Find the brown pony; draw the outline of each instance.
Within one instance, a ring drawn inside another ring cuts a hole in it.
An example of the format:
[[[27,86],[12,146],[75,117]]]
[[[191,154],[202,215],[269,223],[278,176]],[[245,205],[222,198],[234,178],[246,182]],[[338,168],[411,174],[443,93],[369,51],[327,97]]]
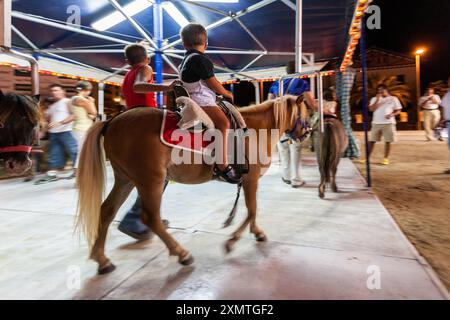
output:
[[[171,160],[172,149],[160,142],[160,131],[163,114],[161,110],[150,108],[141,108],[125,112],[112,120],[105,131],[105,123],[96,123],[88,133],[81,154],[77,178],[77,186],[79,190],[77,226],[84,230],[91,252],[90,257],[99,264],[98,273],[101,274],[113,271],[115,267],[104,254],[104,248],[108,227],[122,204],[127,198],[133,188],[137,187],[142,200],[142,220],[157,234],[167,247],[170,255],[178,256],[178,261],[185,266],[193,262],[193,256],[177,242],[167,231],[160,218],[161,200],[166,179],[186,184],[198,184],[210,181],[213,175],[213,166],[205,164],[174,164]],[[285,97],[240,109],[248,128],[257,130],[258,148],[264,148],[270,157],[272,150],[270,135],[271,129],[277,129],[282,132],[293,127],[298,118],[307,119],[308,113],[301,97],[285,96]],[[270,164],[262,164],[258,156],[257,164],[250,164],[249,173],[243,178],[243,186],[248,214],[246,219],[226,243],[226,249],[230,251],[248,225],[258,241],[266,241],[265,232],[256,224],[256,193],[259,179]],[[102,139],[106,154],[109,159],[114,172],[115,182],[112,190],[104,202],[102,202],[105,185],[105,157],[102,147]],[[298,135],[305,129],[298,127]],[[246,140],[246,149],[249,150],[249,144]],[[264,145],[260,141],[268,141]],[[267,133],[267,137],[261,136]]]
[[[38,105],[39,96],[31,97],[23,95],[12,93],[3,94],[0,89],[0,160],[4,161],[6,172],[8,174],[18,175],[23,173],[31,167],[31,161],[29,155],[33,144],[37,142],[38,127],[40,116]]]
[[[338,165],[341,157],[348,145],[348,138],[342,123],[337,118],[327,117],[324,120],[324,133],[317,132],[316,148],[317,156],[321,178],[319,188],[319,197],[324,199],[325,193],[326,183],[330,183],[333,192],[337,192],[338,190],[336,182],[336,174]]]

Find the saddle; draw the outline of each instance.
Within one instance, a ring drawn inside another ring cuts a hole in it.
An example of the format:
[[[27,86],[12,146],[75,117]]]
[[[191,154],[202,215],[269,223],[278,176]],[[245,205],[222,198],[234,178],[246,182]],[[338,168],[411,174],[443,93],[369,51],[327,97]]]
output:
[[[209,140],[204,138],[205,133],[209,130],[215,128],[213,121],[199,105],[191,99],[185,88],[177,84],[174,88],[174,96],[171,111],[164,111],[163,121],[161,129],[161,141],[168,146],[198,153],[208,156],[214,156],[213,151],[210,146],[214,140]],[[248,173],[248,162],[247,158],[238,160],[238,156],[245,155],[245,145],[244,141],[246,125],[244,120],[235,106],[223,99],[218,99],[217,103],[228,119],[230,123],[230,129],[234,130],[234,150],[229,150],[229,158],[236,161],[231,161],[231,164],[240,175]],[[185,133],[180,134],[180,130]]]

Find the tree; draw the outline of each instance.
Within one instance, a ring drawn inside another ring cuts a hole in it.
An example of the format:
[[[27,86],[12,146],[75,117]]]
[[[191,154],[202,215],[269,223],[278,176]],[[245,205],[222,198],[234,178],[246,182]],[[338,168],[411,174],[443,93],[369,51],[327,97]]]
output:
[[[391,95],[396,96],[401,102],[402,106],[406,107],[409,102],[411,102],[411,92],[410,87],[399,82],[395,76],[387,76],[371,75],[368,79],[368,98],[374,97],[377,93],[377,89],[378,85],[382,84],[386,85]],[[362,101],[362,81],[358,81],[353,88],[350,99],[350,104],[353,106],[357,106],[361,105]]]

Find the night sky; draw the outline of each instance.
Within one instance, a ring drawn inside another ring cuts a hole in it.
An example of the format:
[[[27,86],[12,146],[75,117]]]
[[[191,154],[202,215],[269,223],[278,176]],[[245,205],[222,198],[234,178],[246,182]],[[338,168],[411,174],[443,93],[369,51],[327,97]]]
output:
[[[446,80],[450,75],[450,0],[418,0],[414,1],[402,0],[375,0],[372,4],[378,5],[381,10],[381,30],[368,30],[367,35],[368,48],[372,45],[389,50],[413,56],[415,49],[419,47],[425,47],[428,51],[422,56],[421,71],[421,79],[422,87],[424,87],[430,82],[438,80]]]

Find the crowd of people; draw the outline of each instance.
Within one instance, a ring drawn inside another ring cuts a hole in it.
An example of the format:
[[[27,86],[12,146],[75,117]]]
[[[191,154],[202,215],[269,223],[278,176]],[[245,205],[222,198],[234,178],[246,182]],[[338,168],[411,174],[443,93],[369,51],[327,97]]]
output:
[[[77,94],[70,99],[66,95],[64,88],[59,84],[52,84],[50,87],[50,97],[44,100],[41,108],[42,116],[42,122],[40,126],[40,140],[47,145],[48,152],[47,173],[34,183],[40,184],[57,180],[61,178],[74,178],[76,174],[79,158],[85,135],[95,119],[97,112],[94,99],[90,96],[92,89],[92,84],[85,81],[79,81],[76,86]],[[42,158],[42,154],[36,154],[35,164],[26,181],[32,180],[35,173],[41,170]],[[66,155],[72,161],[73,172],[63,174],[66,164]]]
[[[397,140],[396,120],[396,116],[400,114],[402,106],[398,98],[392,95],[387,86],[382,84],[377,87],[377,95],[370,99],[369,108],[373,113],[370,137],[369,157],[372,153],[376,142],[380,142],[383,137],[385,144],[384,157],[380,164],[389,165],[389,157],[391,148],[391,144]],[[450,93],[449,89],[443,98],[436,94],[434,88],[430,86],[426,90],[417,103],[423,114],[425,137],[427,141],[445,140],[442,138],[443,128],[447,127],[450,134]],[[450,77],[448,80],[448,86],[450,89]],[[441,116],[441,107],[444,117]],[[361,163],[367,160],[362,158]],[[450,149],[450,141],[449,143],[449,151]]]
[[[77,94],[69,100],[61,84],[55,84],[50,87],[50,97],[43,102],[43,121],[40,139],[48,142],[48,169],[46,174],[34,183],[41,184],[63,178],[74,178],[85,136],[96,117],[97,113],[94,100],[91,96],[92,86],[89,82],[81,81],[77,83]],[[181,81],[192,97],[213,120],[219,130],[226,131],[228,121],[216,104],[216,94],[220,94],[232,100],[234,95],[223,87],[214,75],[213,63],[204,55],[207,45],[207,37],[206,30],[200,24],[190,24],[181,31],[183,44],[187,51],[180,68]],[[125,47],[126,62],[132,67],[124,78],[123,89],[127,109],[142,107],[157,107],[155,92],[167,92],[173,90],[174,84],[166,85],[154,84],[153,73],[146,47],[138,44]],[[399,99],[391,95],[386,85],[379,85],[375,97],[371,97],[369,108],[373,113],[371,130],[369,156],[377,143],[384,137],[385,149],[382,164],[388,165],[391,145],[396,139],[396,116],[403,110]],[[439,106],[444,107],[444,119],[450,132],[450,90],[442,99],[434,93],[433,87],[428,89],[418,102],[423,111],[426,137],[429,141],[436,140],[434,133],[435,127],[441,124]],[[301,174],[301,142],[290,141],[290,143],[280,142],[278,148],[282,170],[282,181],[294,188],[299,188],[305,184]],[[119,226],[121,231],[139,240],[146,239],[151,236],[151,230],[140,221],[141,202],[138,196],[133,207],[129,210]],[[306,103],[315,113],[316,121],[318,105],[307,81],[296,77],[283,79],[283,94],[299,96],[303,95]],[[236,183],[239,178],[233,168],[229,166],[226,157],[215,167],[215,173],[231,183]],[[324,114],[336,115],[338,104],[335,89],[332,87],[324,91]],[[73,170],[69,175],[62,176],[61,172],[66,164],[66,155],[72,160]],[[279,94],[279,81],[273,84],[269,91],[268,99],[275,99]],[[293,62],[287,65],[287,74],[295,74],[295,66]],[[40,171],[41,155],[37,154],[35,161],[36,170]]]

